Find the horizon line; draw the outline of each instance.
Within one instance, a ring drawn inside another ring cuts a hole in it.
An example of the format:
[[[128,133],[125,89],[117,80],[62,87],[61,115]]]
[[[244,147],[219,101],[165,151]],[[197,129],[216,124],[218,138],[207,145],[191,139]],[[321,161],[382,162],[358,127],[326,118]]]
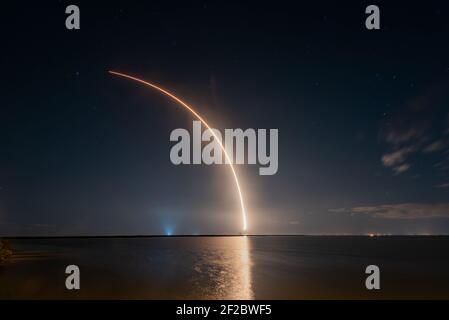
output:
[[[102,238],[166,238],[199,237],[296,237],[366,237],[370,238],[381,237],[442,237],[449,236],[449,234],[205,234],[195,235],[189,234],[167,235],[159,234],[161,235],[144,235],[75,235],[35,236],[4,236],[0,235],[0,239],[63,239]]]

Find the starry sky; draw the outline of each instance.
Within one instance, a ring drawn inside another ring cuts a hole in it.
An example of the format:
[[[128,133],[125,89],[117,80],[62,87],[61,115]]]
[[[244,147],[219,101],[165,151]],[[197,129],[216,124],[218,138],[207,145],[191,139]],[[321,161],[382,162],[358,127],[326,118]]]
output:
[[[168,2],[164,4],[123,1],[94,2],[86,1],[2,5],[1,15],[0,192],[0,235],[226,234],[239,232],[241,227],[239,202],[228,167],[223,165],[173,165],[170,161],[170,133],[175,127],[191,130],[193,117],[167,98],[136,84],[112,76],[106,72],[111,69],[129,73],[164,86],[196,107],[215,128],[277,128],[279,132],[279,172],[272,176],[260,176],[256,165],[237,165],[246,198],[250,234],[449,234],[449,6],[443,1],[427,1],[418,5],[405,1],[376,2],[381,11],[381,30],[370,31],[365,28],[365,7],[372,3],[356,1],[340,6],[332,1],[320,1],[311,4],[282,2]],[[81,11],[81,30],[65,29],[65,6],[78,4]]]

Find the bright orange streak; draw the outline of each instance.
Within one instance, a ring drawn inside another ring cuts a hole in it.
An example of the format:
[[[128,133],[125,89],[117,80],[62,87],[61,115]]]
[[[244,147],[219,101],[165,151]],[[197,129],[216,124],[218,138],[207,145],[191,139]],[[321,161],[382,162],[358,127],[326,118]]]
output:
[[[227,161],[230,166],[235,182],[239,196],[242,214],[243,227],[243,231],[247,231],[247,219],[244,201],[243,196],[238,178],[235,169],[229,156],[226,150],[221,141],[214,132],[205,120],[191,107],[186,103],[177,97],[173,94],[165,90],[160,87],[148,82],[133,76],[113,71],[108,71],[109,73],[135,81],[155,89],[169,97],[174,100],[187,109],[206,126],[219,144],[221,148],[225,155]]]

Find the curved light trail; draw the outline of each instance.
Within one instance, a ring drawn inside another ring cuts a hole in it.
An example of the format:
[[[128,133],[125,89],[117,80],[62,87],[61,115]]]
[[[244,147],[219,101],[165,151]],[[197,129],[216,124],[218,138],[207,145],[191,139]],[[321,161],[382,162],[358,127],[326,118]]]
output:
[[[241,209],[242,217],[243,231],[245,232],[247,229],[247,217],[244,200],[238,177],[232,161],[227,152],[221,141],[209,125],[193,108],[170,92],[156,85],[130,75],[114,71],[107,71],[111,74],[121,77],[129,79],[147,86],[157,90],[170,98],[175,101],[188,110],[208,128],[216,141],[218,142],[224,154],[232,172],[239,197]]]

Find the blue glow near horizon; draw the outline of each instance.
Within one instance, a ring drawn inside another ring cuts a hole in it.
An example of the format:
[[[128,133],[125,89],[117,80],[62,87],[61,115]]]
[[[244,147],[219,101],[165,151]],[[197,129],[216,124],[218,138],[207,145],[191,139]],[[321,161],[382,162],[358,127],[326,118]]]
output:
[[[166,236],[170,236],[173,235],[173,228],[171,227],[165,227],[165,234]]]

